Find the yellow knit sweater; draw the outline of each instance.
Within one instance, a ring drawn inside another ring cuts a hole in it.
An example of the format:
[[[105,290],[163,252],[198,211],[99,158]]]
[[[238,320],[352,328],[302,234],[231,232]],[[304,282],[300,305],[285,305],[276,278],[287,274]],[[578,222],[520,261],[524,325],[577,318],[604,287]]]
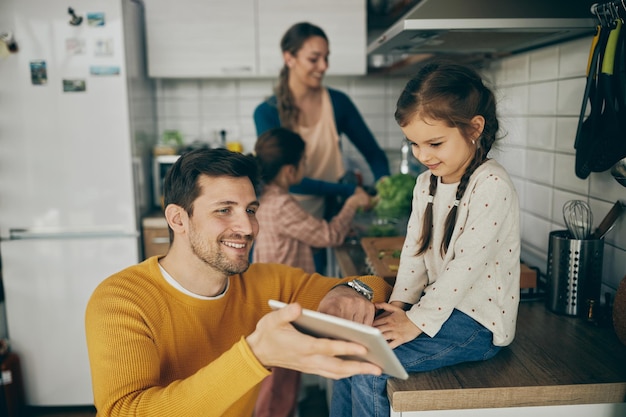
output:
[[[273,299],[289,302],[297,301],[305,308],[316,309],[321,298],[335,285],[350,278],[340,280],[305,273],[299,269],[277,264],[252,264],[247,272],[230,277],[228,289],[222,296],[207,301],[185,295],[166,282],[159,269],[157,256],[113,275],[101,283],[90,298],[86,313],[86,330],[95,402],[99,416],[182,416],[187,417],[229,416],[244,417],[252,414],[259,384],[270,372],[257,361],[244,338],[253,332],[259,319],[270,311],[266,301]],[[391,288],[378,277],[361,277],[374,289],[376,302],[386,300]]]

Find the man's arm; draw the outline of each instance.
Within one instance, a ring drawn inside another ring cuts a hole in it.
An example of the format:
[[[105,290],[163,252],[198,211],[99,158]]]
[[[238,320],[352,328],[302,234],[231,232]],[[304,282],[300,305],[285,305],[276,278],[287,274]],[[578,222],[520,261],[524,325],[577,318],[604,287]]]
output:
[[[357,322],[365,324],[372,325],[376,310],[374,304],[364,296],[360,294],[353,289],[345,285],[340,285],[335,287],[330,291],[326,295],[319,304],[318,311],[340,317]]]

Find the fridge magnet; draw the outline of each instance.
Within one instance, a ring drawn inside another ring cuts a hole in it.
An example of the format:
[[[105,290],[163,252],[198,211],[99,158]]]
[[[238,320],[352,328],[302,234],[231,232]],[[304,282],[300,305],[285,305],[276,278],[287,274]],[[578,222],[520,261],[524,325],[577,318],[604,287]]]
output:
[[[85,40],[81,38],[66,38],[66,50],[68,55],[83,55],[86,49],[85,46]]]
[[[32,85],[43,85],[47,84],[47,75],[46,62],[42,60],[38,60],[36,61],[30,61],[31,80]]]
[[[112,56],[114,52],[113,42],[113,38],[106,38],[104,39],[96,39],[95,41],[94,56]]]
[[[87,13],[87,17],[88,25],[91,26],[95,26],[97,27],[106,25],[105,24],[105,14],[102,12],[93,12],[91,13]]]
[[[86,81],[82,79],[64,79],[63,82],[63,91],[66,92],[82,92],[86,91]]]
[[[90,69],[90,73],[91,75],[100,76],[116,76],[120,74],[120,67],[118,66],[91,66]]]
[[[74,9],[73,9],[70,7],[68,7],[67,11],[72,18],[70,20],[70,25],[75,26],[80,26],[81,23],[83,23],[83,17],[81,16],[76,16],[76,13],[74,13]]]
[[[83,17],[82,16],[78,16],[76,15],[74,10],[70,7],[69,9],[68,7],[68,14],[70,14],[71,18],[69,22],[70,25],[74,26],[78,26],[82,23],[83,19]]]

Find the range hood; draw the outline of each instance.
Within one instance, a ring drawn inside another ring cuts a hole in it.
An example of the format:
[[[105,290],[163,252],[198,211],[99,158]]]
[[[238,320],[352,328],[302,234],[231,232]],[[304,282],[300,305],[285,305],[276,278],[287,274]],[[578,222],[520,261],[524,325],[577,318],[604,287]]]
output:
[[[591,11],[591,5],[597,2],[582,0],[421,0],[397,21],[370,43],[367,50],[371,66],[384,66],[402,57],[416,56],[420,59],[426,59],[435,55],[450,55],[499,57],[521,52],[580,37],[593,34],[597,21]]]

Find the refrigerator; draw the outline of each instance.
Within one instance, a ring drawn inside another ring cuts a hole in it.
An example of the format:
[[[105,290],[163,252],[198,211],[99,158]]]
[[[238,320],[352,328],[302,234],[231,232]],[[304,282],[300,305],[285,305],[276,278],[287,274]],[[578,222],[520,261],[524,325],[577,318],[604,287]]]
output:
[[[150,208],[150,152],[157,138],[153,84],[146,74],[142,2],[132,0],[75,0],[70,3],[58,0],[0,0],[0,33],[10,33],[18,50],[0,57],[0,256],[7,331],[12,351],[20,356],[27,405],[36,406],[65,406],[94,404],[84,328],[85,308],[91,293],[104,278],[141,260],[140,219]]]

